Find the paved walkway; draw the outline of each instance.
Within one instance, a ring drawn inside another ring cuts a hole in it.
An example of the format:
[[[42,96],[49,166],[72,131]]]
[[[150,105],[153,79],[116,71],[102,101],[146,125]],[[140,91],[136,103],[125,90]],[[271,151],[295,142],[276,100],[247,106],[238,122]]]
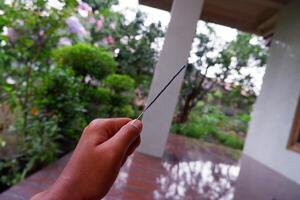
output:
[[[175,200],[179,199],[192,200],[215,200],[224,199],[228,200],[233,198],[234,187],[239,171],[239,167],[237,161],[231,157],[236,152],[226,148],[220,147],[181,136],[170,134],[168,140],[163,158],[159,159],[139,153],[135,153],[127,162],[120,173],[113,187],[105,199],[108,200],[139,200],[166,199]],[[53,164],[34,174],[15,186],[0,194],[0,200],[27,200],[34,194],[48,187],[57,177],[70,156],[70,153]]]

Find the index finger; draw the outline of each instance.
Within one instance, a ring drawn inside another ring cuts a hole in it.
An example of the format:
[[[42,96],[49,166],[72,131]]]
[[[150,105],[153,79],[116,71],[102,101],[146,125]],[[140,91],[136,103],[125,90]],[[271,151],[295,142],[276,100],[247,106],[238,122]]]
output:
[[[105,132],[110,137],[111,137],[116,133],[126,124],[132,120],[129,118],[97,118],[99,119],[95,119],[92,121],[90,123],[87,127],[88,130],[92,132],[97,132],[97,133],[101,131],[102,133]]]

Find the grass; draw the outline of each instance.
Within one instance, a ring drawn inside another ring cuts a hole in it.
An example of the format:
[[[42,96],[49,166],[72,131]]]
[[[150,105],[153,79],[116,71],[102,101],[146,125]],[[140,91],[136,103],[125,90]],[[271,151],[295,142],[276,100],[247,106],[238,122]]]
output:
[[[206,141],[212,141],[223,145],[231,148],[236,149],[242,150],[244,145],[244,142],[242,138],[237,135],[233,132],[224,132],[219,129],[218,128],[215,124],[208,120],[202,120],[199,122],[189,122],[182,124],[174,124],[171,131],[176,134],[183,135],[197,139],[202,139]]]
[[[243,149],[244,143],[244,141],[239,137],[235,135],[231,134],[222,133],[216,132],[218,133],[214,134],[214,137],[217,141],[225,146],[227,146],[236,149]]]

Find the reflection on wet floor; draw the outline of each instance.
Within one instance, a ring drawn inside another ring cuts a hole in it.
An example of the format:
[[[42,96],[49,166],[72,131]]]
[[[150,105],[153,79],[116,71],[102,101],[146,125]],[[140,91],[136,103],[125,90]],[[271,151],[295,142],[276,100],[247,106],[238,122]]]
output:
[[[206,146],[193,139],[188,138],[171,134],[168,140],[164,156],[160,159],[149,156],[139,153],[135,153],[126,163],[118,177],[118,178],[109,194],[105,199],[152,199],[159,200],[164,199],[169,200],[177,200],[181,199],[194,200],[229,200],[233,199],[235,183],[239,173],[240,168],[237,160],[230,157],[227,153],[228,149],[216,147],[215,145]]]
[[[108,200],[160,200],[164,199],[169,200],[229,200],[233,199],[233,195],[238,200],[300,200],[300,186],[287,178],[248,156],[243,155],[241,161],[243,166],[240,170],[239,163],[236,158],[239,152],[225,148],[184,137],[171,134],[168,139],[164,154],[161,159],[152,157],[138,152],[131,156],[122,169],[116,181],[111,190],[105,199]],[[0,200],[26,200],[31,198],[31,196],[46,189],[54,182],[69,159],[72,154],[68,154],[51,165],[34,174],[15,186],[0,194]]]
[[[192,161],[188,162],[181,162],[174,164],[166,162],[163,163],[163,167],[167,170],[167,174],[161,175],[157,178],[158,189],[153,192],[154,196],[154,199],[183,199],[187,196],[196,197],[201,197],[201,199],[220,200],[226,200],[233,199],[234,189],[234,183],[236,180],[239,173],[239,167],[234,165],[229,165],[221,163],[216,164],[210,161],[203,162],[201,161]]]

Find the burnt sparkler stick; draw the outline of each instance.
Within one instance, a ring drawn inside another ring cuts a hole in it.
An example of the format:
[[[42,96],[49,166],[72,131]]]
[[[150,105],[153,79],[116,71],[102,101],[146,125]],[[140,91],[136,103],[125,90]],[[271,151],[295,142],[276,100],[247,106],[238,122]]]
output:
[[[185,68],[188,66],[186,64],[182,66],[179,70],[170,80],[164,87],[156,96],[149,104],[140,114],[136,119],[140,119],[143,115],[149,108],[159,97],[167,88],[173,81],[184,69]]]

